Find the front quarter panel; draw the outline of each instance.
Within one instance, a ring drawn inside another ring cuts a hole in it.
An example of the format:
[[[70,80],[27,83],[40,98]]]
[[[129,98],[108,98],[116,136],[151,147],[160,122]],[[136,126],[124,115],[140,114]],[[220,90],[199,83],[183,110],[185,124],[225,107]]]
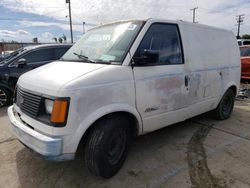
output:
[[[139,126],[139,135],[142,131],[142,125],[140,116],[136,109],[135,100],[135,93],[133,76],[131,67],[127,66],[114,66],[110,65],[102,69],[97,70],[90,75],[81,77],[69,83],[62,88],[70,97],[70,106],[67,125],[63,128],[59,129],[55,129],[54,135],[68,135],[67,139],[64,143],[64,151],[68,153],[74,153],[77,148],[79,142],[87,129],[97,120],[107,114],[114,112],[128,112],[132,114],[137,118]]]
[[[117,104],[113,104],[105,106],[104,106],[90,114],[86,117],[84,119],[78,127],[74,133],[70,138],[64,147],[65,147],[65,150],[70,150],[66,152],[69,153],[73,153],[76,151],[79,144],[85,132],[92,126],[94,126],[93,124],[99,119],[104,116],[111,113],[116,112],[122,111],[123,112],[127,112],[135,116],[138,122],[138,133],[139,135],[142,134],[143,130],[142,129],[142,121],[140,116],[136,109],[132,106],[125,104],[119,103],[115,103]]]

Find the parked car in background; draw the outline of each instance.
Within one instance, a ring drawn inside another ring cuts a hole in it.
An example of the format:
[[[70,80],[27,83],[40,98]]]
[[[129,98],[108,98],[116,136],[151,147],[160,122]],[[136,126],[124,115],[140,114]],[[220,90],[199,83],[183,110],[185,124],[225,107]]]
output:
[[[240,46],[241,60],[241,79],[244,81],[250,81],[250,45],[246,45],[244,46]]]
[[[9,57],[0,62],[0,107],[4,106],[12,101],[11,100],[16,83],[20,75],[28,71],[38,67],[45,64],[52,62],[52,61],[60,59],[63,54],[73,45],[69,44],[48,44],[46,45],[41,45],[29,47],[22,48],[15,51],[9,54]]]

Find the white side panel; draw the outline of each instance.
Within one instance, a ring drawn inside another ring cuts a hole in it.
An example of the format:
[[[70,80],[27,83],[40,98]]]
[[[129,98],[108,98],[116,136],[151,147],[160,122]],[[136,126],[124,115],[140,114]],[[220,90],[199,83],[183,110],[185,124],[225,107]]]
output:
[[[189,86],[188,105],[189,103],[188,117],[192,117],[210,110],[215,109],[225,91],[225,86],[233,80],[238,81],[239,73],[233,71],[239,68],[239,57],[238,52],[239,50],[237,46],[235,37],[228,31],[205,26],[182,23],[180,27],[184,49],[187,75],[189,75]]]
[[[143,129],[144,133],[146,133],[163,127],[183,120],[187,117],[185,112],[187,104],[186,99],[187,90],[184,84],[184,65],[164,65],[162,66],[135,67],[134,66],[134,71],[136,87],[136,99],[137,109],[141,115],[143,120]],[[182,113],[178,113],[180,109]]]
[[[148,133],[156,130],[169,125],[183,121],[186,119],[184,114],[188,113],[187,112],[187,108],[181,108],[181,109],[173,111],[166,112],[162,114],[155,115],[152,117],[148,117],[143,119],[144,125],[144,130],[143,134],[147,134]]]

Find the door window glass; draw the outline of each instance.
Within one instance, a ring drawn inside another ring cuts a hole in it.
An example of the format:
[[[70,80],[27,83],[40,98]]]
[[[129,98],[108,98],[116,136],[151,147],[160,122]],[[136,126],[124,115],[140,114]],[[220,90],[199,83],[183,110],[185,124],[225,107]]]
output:
[[[241,57],[250,56],[250,48],[248,47],[241,47],[240,50]]]
[[[26,59],[27,63],[31,63],[40,62],[49,61],[54,59],[54,50],[52,49],[40,49],[29,53],[28,54],[23,56],[22,58]]]
[[[171,24],[162,24],[158,23],[160,24],[153,24],[148,30],[138,48],[134,56],[135,61],[137,62],[141,62],[152,65],[162,65],[183,64],[183,60],[182,49],[179,34],[177,25]]]
[[[55,58],[53,59],[57,60],[61,58],[66,52],[69,48],[70,47],[66,47],[64,48],[57,48],[53,49],[55,50]]]

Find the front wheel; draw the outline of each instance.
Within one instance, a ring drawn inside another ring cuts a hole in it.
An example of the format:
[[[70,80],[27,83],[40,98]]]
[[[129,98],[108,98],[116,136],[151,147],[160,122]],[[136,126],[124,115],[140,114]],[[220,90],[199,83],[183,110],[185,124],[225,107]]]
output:
[[[87,144],[85,150],[85,161],[86,165],[91,172],[95,174],[105,178],[109,178],[116,174],[122,166],[126,158],[128,152],[130,137],[129,121],[125,117],[121,116],[112,116],[107,118],[99,120],[95,125],[88,139]]]
[[[224,120],[229,118],[230,117],[234,106],[235,96],[235,95],[232,89],[228,89],[224,95],[223,96],[219,104],[215,110],[214,109],[215,118],[220,120]]]
[[[5,106],[9,104],[11,100],[11,95],[9,91],[5,88],[0,86],[0,108]]]

